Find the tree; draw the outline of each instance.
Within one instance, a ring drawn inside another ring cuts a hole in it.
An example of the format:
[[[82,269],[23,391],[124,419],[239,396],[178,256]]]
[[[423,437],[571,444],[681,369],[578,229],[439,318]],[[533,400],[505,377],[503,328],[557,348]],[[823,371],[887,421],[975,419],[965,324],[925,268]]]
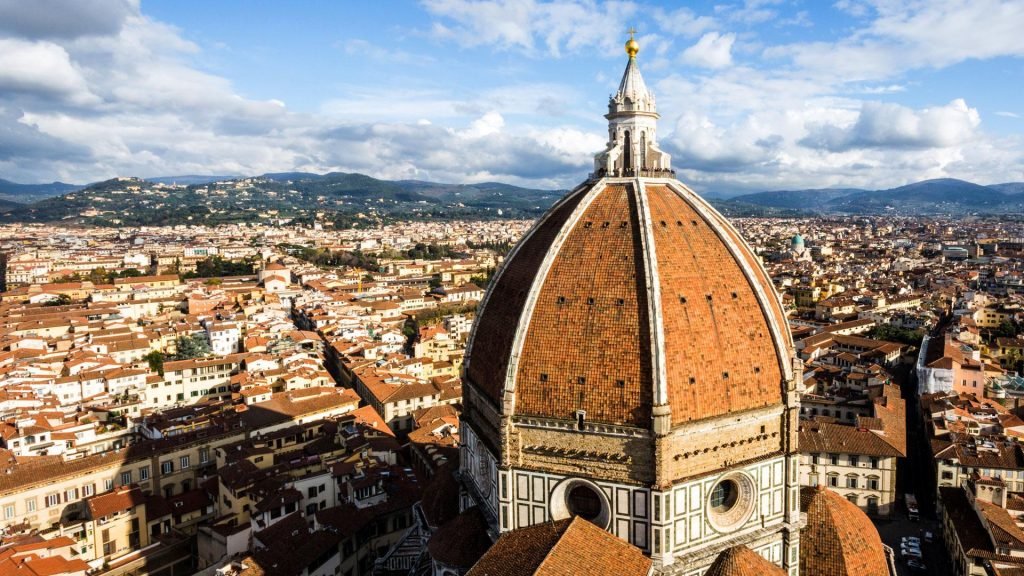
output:
[[[1019,332],[1018,327],[1013,323],[1007,320],[1004,320],[995,328],[993,333],[995,337],[1015,338]]]
[[[142,357],[148,364],[151,370],[158,373],[162,377],[164,373],[163,366],[165,360],[165,356],[163,352],[156,350],[154,350]]]
[[[496,269],[492,267],[487,269],[484,275],[476,275],[471,277],[470,281],[480,287],[486,289],[495,276]]]
[[[177,360],[183,360],[204,357],[212,353],[209,343],[204,334],[199,333],[188,336],[177,337],[176,344],[177,353],[173,356]]]

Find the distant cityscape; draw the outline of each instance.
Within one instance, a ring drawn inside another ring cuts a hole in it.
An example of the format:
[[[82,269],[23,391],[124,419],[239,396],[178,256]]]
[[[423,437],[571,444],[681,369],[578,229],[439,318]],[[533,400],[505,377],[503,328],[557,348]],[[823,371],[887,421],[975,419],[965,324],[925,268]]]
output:
[[[336,230],[286,224],[69,229],[36,223],[0,226],[0,266],[5,478],[1,497],[5,535],[44,534],[49,558],[63,558],[67,565],[129,571],[154,562],[200,570],[249,552],[262,562],[316,560],[331,546],[344,551],[341,573],[362,573],[414,563],[421,497],[438,470],[458,460],[462,362],[475,311],[495,270],[531,221],[404,222],[375,228]],[[735,221],[770,273],[787,314],[803,367],[800,434],[801,485],[827,485],[879,520],[905,517],[912,493],[924,519],[938,512],[933,537],[952,543],[1015,513],[1013,494],[1024,490],[1024,455],[1014,438],[1024,430],[1018,399],[1024,396],[1021,288],[1024,225],[987,220],[862,218],[801,219],[745,218]],[[976,523],[961,485],[998,487],[1011,496],[977,508]],[[363,258],[356,266],[316,264],[341,253]],[[953,550],[948,561],[970,562],[970,550]],[[302,538],[287,537],[293,523],[301,527]]]

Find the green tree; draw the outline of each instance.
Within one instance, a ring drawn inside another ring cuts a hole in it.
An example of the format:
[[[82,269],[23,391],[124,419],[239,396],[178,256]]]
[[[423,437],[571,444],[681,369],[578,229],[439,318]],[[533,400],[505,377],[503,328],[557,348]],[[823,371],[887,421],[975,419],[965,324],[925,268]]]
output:
[[[993,330],[993,335],[997,337],[1015,338],[1019,332],[1018,326],[1008,320],[1004,320]]]
[[[151,370],[158,373],[162,377],[164,373],[163,366],[165,359],[165,354],[159,350],[154,350],[142,357],[148,364]]]
[[[204,334],[201,333],[188,336],[182,336],[176,339],[176,353],[173,359],[181,360],[205,357],[211,353],[210,345]]]

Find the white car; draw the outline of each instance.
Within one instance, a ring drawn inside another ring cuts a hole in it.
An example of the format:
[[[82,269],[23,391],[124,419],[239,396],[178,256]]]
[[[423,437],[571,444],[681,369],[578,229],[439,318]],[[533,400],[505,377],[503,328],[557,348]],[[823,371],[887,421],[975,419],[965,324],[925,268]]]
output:
[[[911,546],[917,547],[919,548],[921,544],[920,538],[916,537],[908,536],[902,537],[902,543]]]
[[[922,554],[920,549],[916,548],[901,548],[901,554],[906,557],[910,557],[918,559],[922,559]]]

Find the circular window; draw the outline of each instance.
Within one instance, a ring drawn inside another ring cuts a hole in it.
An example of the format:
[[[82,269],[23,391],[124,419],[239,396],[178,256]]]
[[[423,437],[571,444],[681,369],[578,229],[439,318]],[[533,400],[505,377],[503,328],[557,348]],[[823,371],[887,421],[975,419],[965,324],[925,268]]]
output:
[[[707,505],[707,517],[710,524],[719,532],[727,532],[740,528],[750,517],[754,509],[755,499],[755,485],[753,479],[747,474],[740,472],[733,472],[722,478],[713,486],[708,494]]]
[[[727,512],[735,506],[737,500],[738,490],[737,483],[729,478],[718,483],[713,489],[710,501],[710,507],[713,512],[718,513],[723,513]]]
[[[583,479],[575,478],[564,479],[551,492],[549,501],[551,517],[555,521],[578,516],[602,528],[606,528],[610,522],[610,508],[607,497],[601,489],[593,483]]]
[[[600,516],[602,511],[602,503],[598,494],[587,485],[581,484],[570,489],[567,494],[566,503],[568,509],[571,515],[578,516],[592,522]]]

